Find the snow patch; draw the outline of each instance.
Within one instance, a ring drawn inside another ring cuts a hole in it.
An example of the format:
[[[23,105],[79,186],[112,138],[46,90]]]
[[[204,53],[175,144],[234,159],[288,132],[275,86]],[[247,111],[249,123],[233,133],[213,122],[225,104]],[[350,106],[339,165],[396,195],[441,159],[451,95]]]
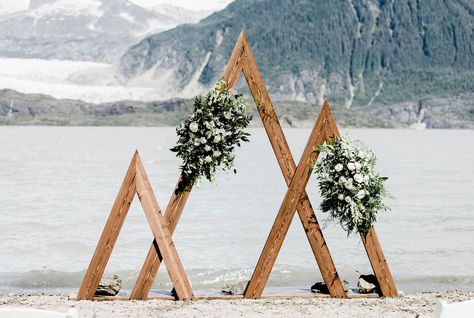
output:
[[[355,94],[355,87],[349,77],[349,98],[350,99],[346,100],[345,106],[347,109],[351,108]]]
[[[53,2],[49,2],[35,9],[28,12],[28,16],[34,17],[36,19],[40,19],[44,17],[57,15],[72,16],[88,15],[100,17],[104,14],[102,10],[100,10],[102,3],[96,0],[57,0]]]
[[[217,49],[222,43],[223,41],[223,32],[220,30],[219,30],[216,32],[215,43]]]
[[[383,82],[380,82],[379,86],[377,90],[370,100],[368,104],[368,106],[371,106],[376,98],[378,97],[383,87]]]
[[[203,85],[199,83],[199,79],[205,67],[209,61],[212,52],[208,52],[203,62],[193,75],[193,76],[189,82],[183,90],[181,94],[182,97],[187,98],[191,98],[201,93],[202,93],[202,91],[206,89]]]
[[[325,101],[326,85],[327,84],[323,83],[320,88],[319,97],[319,104],[322,105],[323,105],[324,101]]]
[[[122,12],[119,14],[119,18],[120,17],[132,23],[135,23],[135,18],[128,13],[126,12]]]

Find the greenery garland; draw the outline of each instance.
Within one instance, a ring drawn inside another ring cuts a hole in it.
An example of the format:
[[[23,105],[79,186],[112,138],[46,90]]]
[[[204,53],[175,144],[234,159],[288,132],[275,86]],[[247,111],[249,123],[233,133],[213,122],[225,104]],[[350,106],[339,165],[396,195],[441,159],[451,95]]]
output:
[[[235,146],[240,146],[242,142],[247,142],[249,134],[245,130],[252,118],[242,95],[230,95],[226,81],[220,80],[207,95],[196,97],[193,111],[177,128],[178,141],[175,147],[171,148],[182,160],[181,170],[182,174],[181,180],[177,187],[176,194],[180,194],[187,190],[204,175],[209,181],[214,181],[217,167],[226,170],[233,169]]]
[[[363,235],[367,234],[376,220],[378,212],[390,209],[384,204],[383,199],[387,194],[384,183],[387,178],[379,176],[375,170],[376,156],[372,151],[351,140],[346,135],[331,142],[318,147],[318,151],[324,154],[323,158],[316,166],[315,172],[319,183],[322,199],[321,208],[323,212],[329,212],[332,219],[337,219],[347,234],[357,231]]]

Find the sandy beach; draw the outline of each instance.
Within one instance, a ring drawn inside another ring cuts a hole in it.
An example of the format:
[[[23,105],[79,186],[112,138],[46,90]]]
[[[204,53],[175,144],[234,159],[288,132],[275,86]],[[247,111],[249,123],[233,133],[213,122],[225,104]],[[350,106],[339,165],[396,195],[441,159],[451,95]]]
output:
[[[77,302],[71,296],[57,295],[0,295],[0,307],[25,307],[65,311],[72,307],[77,309],[81,317],[213,317],[304,317],[308,316],[321,317],[394,317],[430,317],[438,301],[443,299],[449,302],[454,302],[474,299],[474,292],[450,291],[452,292],[410,294],[391,299],[351,299],[345,300],[314,298],[303,298],[268,300],[202,300],[187,302],[159,300],[139,301],[103,301],[99,302],[83,301]]]

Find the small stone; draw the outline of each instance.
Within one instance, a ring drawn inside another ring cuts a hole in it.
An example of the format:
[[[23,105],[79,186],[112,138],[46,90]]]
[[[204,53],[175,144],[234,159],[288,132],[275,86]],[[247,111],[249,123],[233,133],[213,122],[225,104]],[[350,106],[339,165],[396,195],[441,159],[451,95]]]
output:
[[[222,289],[222,293],[230,295],[241,295],[244,293],[248,283],[247,281],[240,281],[242,282],[232,283],[227,283]]]
[[[102,279],[96,291],[95,296],[113,296],[117,295],[121,288],[122,282],[122,281],[117,275],[113,275],[113,277],[111,278]]]
[[[359,278],[357,286],[358,286],[358,292],[362,294],[366,294],[375,292],[376,288],[378,287],[378,283],[376,278],[375,275],[369,274],[371,275],[361,275]]]
[[[314,293],[330,294],[327,286],[324,282],[317,282],[312,286],[311,287],[311,291]],[[347,292],[349,283],[347,281],[343,280],[342,283],[343,283],[344,291]]]
[[[316,293],[329,294],[329,291],[327,285],[323,282],[316,282],[315,284],[311,286],[311,292]]]

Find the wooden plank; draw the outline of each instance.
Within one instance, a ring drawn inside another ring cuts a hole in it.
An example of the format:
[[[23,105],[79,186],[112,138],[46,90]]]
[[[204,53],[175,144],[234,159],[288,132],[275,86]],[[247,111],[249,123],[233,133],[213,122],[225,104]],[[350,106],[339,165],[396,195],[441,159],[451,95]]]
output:
[[[149,292],[151,289],[162,260],[161,256],[156,248],[156,243],[154,240],[150,247],[136,283],[131,294],[130,299],[147,299]],[[227,66],[224,72],[223,79],[227,81],[229,90],[234,88],[242,71],[242,66],[245,61],[245,34],[241,32]],[[170,232],[173,233],[178,223],[192,188],[177,196],[175,192],[181,179],[181,175],[177,183],[170,200],[165,211],[165,217],[167,218]]]
[[[137,169],[136,184],[136,190],[146,215],[149,224],[154,236],[156,243],[164,261],[172,283],[180,300],[189,300],[194,298],[192,289],[171,237],[170,231],[168,227],[167,220],[162,214],[148,178],[141,161],[138,157],[136,164]]]
[[[397,289],[389,268],[375,230],[373,226],[365,238],[362,234],[361,238],[372,268],[380,287],[380,296],[389,297],[394,297],[398,296]],[[330,115],[328,118],[328,124],[329,128],[328,138],[341,137],[334,119],[334,118],[330,109],[329,108]]]
[[[131,294],[130,299],[143,300],[147,299],[149,292],[150,291],[162,261],[162,255],[160,254],[156,240],[153,240],[148,252],[145,260]],[[165,216],[167,220],[170,233],[173,234],[178,223],[192,188],[188,191],[183,192],[181,195],[177,196],[175,192],[181,179],[180,177],[176,184],[175,190],[173,192],[169,202],[165,211]]]
[[[249,88],[254,99],[277,160],[287,185],[289,185],[292,179],[296,169],[296,165],[277,117],[262,77],[245,35],[244,34],[246,55],[246,63],[244,63],[243,71]],[[325,240],[311,204],[305,190],[297,207],[298,214],[315,258],[323,278],[329,290],[332,297],[344,298],[346,296],[343,285],[339,277]]]
[[[103,274],[125,219],[131,203],[135,194],[135,174],[136,161],[139,153],[135,152],[123,181],[120,189],[113,206],[90,263],[77,296],[77,300],[93,299],[94,296]]]
[[[380,296],[389,297],[394,297],[398,296],[397,289],[389,268],[382,249],[374,227],[373,227],[366,236],[361,235],[362,240],[371,264],[373,270],[379,284],[380,290]]]
[[[268,279],[284,240],[303,192],[309,180],[314,163],[317,159],[319,153],[314,150],[316,146],[324,142],[326,136],[325,131],[327,124],[326,115],[328,106],[326,102],[314,126],[292,180],[280,208],[251,279],[244,293],[245,298],[260,299]]]

